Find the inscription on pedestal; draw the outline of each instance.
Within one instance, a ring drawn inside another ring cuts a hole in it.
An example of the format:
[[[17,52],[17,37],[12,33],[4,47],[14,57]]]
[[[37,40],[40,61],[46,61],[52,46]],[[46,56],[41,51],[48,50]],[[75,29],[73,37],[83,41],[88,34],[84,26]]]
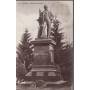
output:
[[[39,65],[46,65],[50,64],[50,57],[49,53],[45,53],[45,52],[40,53],[38,52],[39,53],[35,52],[34,55],[34,64]]]

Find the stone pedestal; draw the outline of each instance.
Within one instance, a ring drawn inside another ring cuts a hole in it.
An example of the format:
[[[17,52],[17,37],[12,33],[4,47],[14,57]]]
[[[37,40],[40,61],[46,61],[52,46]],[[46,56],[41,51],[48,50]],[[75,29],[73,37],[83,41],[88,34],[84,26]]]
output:
[[[32,43],[34,46],[33,59],[34,62],[32,63],[35,65],[50,65],[54,63],[54,48],[53,47],[55,44],[52,40],[48,39],[38,39],[34,41],[32,41]]]
[[[27,78],[27,80],[38,80],[51,81],[55,81],[60,80],[60,73],[57,67],[56,65],[55,67],[54,58],[54,48],[55,42],[51,41],[53,40],[47,39],[37,39],[34,41],[32,41],[32,43],[34,46],[33,57],[33,61],[32,68],[30,72],[26,74]]]

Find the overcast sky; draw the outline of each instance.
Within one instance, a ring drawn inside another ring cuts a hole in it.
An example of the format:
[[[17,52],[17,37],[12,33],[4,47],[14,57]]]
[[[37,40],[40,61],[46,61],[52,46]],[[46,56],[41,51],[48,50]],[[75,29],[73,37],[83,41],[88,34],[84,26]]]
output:
[[[51,12],[59,19],[62,24],[64,35],[64,40],[70,43],[73,41],[73,2],[71,1],[17,1],[16,4],[16,44],[18,44],[21,39],[23,33],[24,33],[26,27],[28,29],[31,34],[33,39],[36,37],[37,37],[38,27],[38,22],[36,20],[38,19],[39,13],[39,7],[42,11],[43,9],[44,4],[46,4]]]

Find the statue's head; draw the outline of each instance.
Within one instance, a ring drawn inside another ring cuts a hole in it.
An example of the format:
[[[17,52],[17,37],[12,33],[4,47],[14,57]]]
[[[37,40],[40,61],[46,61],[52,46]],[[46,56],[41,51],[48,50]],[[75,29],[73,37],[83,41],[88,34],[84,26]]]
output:
[[[48,10],[48,6],[46,5],[44,5],[44,9],[47,10]]]

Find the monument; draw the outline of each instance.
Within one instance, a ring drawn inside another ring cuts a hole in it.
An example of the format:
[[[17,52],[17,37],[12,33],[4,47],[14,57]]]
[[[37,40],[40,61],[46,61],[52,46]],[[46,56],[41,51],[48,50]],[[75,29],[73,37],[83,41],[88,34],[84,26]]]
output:
[[[36,80],[52,81],[57,81],[61,79],[60,72],[55,64],[54,59],[54,46],[56,43],[51,39],[50,38],[51,26],[52,20],[53,22],[54,17],[48,10],[48,8],[45,4],[44,6],[44,10],[42,13],[39,9],[39,18],[38,20],[39,24],[39,28],[40,26],[37,38],[33,41],[31,42],[33,45],[34,46],[33,57],[32,69],[26,74],[26,79],[29,80],[35,81]],[[47,32],[46,36],[44,36],[43,37],[42,32],[46,30]]]

